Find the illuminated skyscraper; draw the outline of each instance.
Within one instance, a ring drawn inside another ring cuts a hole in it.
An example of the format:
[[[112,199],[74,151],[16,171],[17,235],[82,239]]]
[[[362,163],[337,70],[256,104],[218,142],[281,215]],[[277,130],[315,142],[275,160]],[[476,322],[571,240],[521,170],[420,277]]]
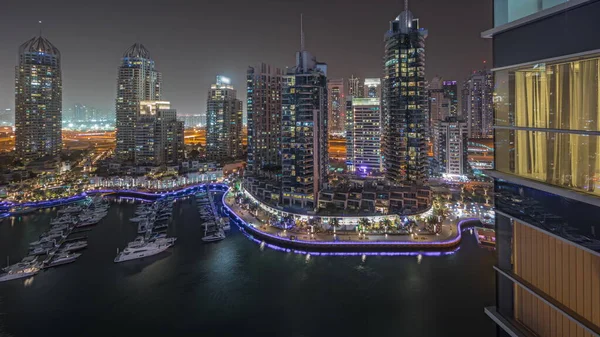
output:
[[[282,90],[282,70],[262,62],[256,67],[249,67],[247,71],[247,102],[248,136],[248,152],[246,172],[249,175],[261,176],[265,172],[281,171],[281,132],[282,102],[281,98]]]
[[[424,71],[425,67],[425,39],[428,31],[419,27],[419,20],[415,18],[409,10],[405,9],[396,19],[390,22],[390,29],[385,35],[384,76],[383,81],[382,103],[384,120],[384,150],[386,174],[386,178],[390,181],[398,183],[407,182],[421,183],[425,181],[428,173],[427,162],[426,137],[427,120],[426,115],[426,95]]]
[[[136,43],[125,51],[119,68],[117,84],[116,117],[116,136],[117,140],[116,149],[116,153],[119,158],[123,160],[134,160],[135,136],[135,132],[134,128],[139,112],[139,102],[145,100],[160,100],[161,96],[161,74],[155,70],[155,63],[150,57],[148,50],[142,44]]]
[[[493,109],[493,79],[491,71],[487,70],[482,70],[473,73],[463,86],[463,116],[467,119],[469,134],[469,138],[480,138],[492,137]]]
[[[236,91],[233,87],[229,78],[219,75],[216,79],[216,83],[212,84],[208,93],[207,106],[206,148],[208,157],[213,160],[224,160],[233,159],[241,157],[243,153],[242,142],[242,132],[243,114],[242,101],[236,98]]]
[[[348,113],[348,119],[346,137],[348,145],[347,150],[347,163],[349,171],[361,175],[369,175],[375,173],[379,173],[383,170],[381,156],[381,121],[380,98],[352,98],[351,108]]]
[[[62,96],[61,55],[59,50],[46,39],[40,36],[32,38],[19,47],[19,63],[16,68],[15,83],[15,106],[16,150],[17,156],[23,159],[34,159],[46,156],[58,156],[62,148]]]
[[[284,78],[283,96],[282,145],[282,198],[284,206],[295,206],[310,210],[316,209],[319,190],[327,183],[328,165],[327,81],[327,64],[317,62],[315,58],[302,47],[296,54],[296,66],[289,69]]]
[[[171,109],[170,102],[164,101],[140,101],[139,110],[139,114],[135,123],[135,132],[134,136],[135,140],[135,161],[136,165],[176,165],[184,158],[184,123],[177,120],[176,109]]]
[[[447,117],[443,120],[438,120],[434,122],[433,143],[433,154],[439,168],[439,173],[453,174],[462,175],[467,174],[469,170],[467,152],[467,146],[468,142],[467,133],[467,123],[463,120],[457,117]]]
[[[368,98],[381,98],[381,79],[379,78],[365,78],[364,83],[364,93],[363,97]]]
[[[328,81],[328,104],[329,134],[340,134],[344,132],[346,119],[345,114],[345,104],[344,83],[344,79],[333,79]]]
[[[494,0],[494,27],[481,35],[492,39],[494,60],[495,104],[493,136],[495,151],[495,169],[487,173],[494,178],[494,204],[497,261],[494,265],[496,293],[494,306],[485,308],[485,312],[497,325],[498,336],[600,336],[600,225],[598,219],[600,212],[600,44],[596,34],[600,27],[600,1]],[[479,81],[485,89],[489,75],[483,72]],[[541,37],[539,32],[548,32],[551,39]]]
[[[356,97],[358,98],[363,97],[364,93],[364,85],[363,81],[359,78],[352,75],[348,80],[348,96],[352,97]]]

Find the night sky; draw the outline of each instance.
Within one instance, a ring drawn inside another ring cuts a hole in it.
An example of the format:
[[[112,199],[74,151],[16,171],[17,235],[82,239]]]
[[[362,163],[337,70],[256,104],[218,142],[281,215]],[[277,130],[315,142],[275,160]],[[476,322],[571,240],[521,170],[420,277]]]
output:
[[[245,74],[247,67],[261,61],[282,67],[295,65],[295,53],[299,48],[300,13],[304,13],[305,46],[319,61],[328,63],[328,78],[346,78],[353,74],[360,77],[380,77],[382,72],[383,36],[392,20],[403,10],[403,1],[291,0],[141,1],[80,0],[76,1],[3,0],[0,13],[0,108],[14,108],[14,69],[19,45],[39,33],[38,21],[43,20],[43,34],[61,51],[63,78],[63,110],[80,103],[114,113],[117,70],[122,53],[137,40],[145,45],[163,76],[163,98],[170,101],[179,114],[204,114],[206,109],[206,92],[218,73],[231,77],[239,99],[245,100]],[[426,43],[426,73],[428,80],[438,74],[447,79],[464,80],[472,70],[481,68],[485,59],[491,64],[491,41],[480,38],[481,32],[492,27],[492,4],[490,0],[413,0],[408,6],[429,34]]]

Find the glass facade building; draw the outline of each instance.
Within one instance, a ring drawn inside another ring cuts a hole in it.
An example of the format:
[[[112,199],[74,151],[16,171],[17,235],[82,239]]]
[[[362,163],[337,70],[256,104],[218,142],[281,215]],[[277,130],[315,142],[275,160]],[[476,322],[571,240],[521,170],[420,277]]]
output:
[[[384,71],[384,77],[382,81],[382,100],[384,132],[384,153],[386,173],[386,178],[390,181],[398,183],[408,182],[413,183],[421,183],[427,180],[428,168],[426,137],[428,124],[427,115],[427,97],[425,83],[425,39],[427,35],[427,31],[419,26],[419,20],[413,17],[411,11],[405,10],[394,20],[390,22],[390,30],[385,34]]]
[[[315,211],[318,205],[318,192],[328,182],[328,136],[327,91],[326,64],[317,62],[315,57],[305,50],[296,53],[296,66],[289,69],[283,79],[282,106],[282,195],[283,206],[300,208],[309,211]]]
[[[212,85],[208,92],[207,107],[206,148],[208,158],[212,160],[227,160],[241,157],[243,153],[242,140],[243,106],[242,101],[236,98],[236,91],[231,84],[230,79],[224,76],[216,76],[216,83]]]
[[[498,336],[600,336],[600,224],[597,219],[600,214],[600,153],[599,56],[600,42],[593,36],[600,28],[600,1],[501,1],[495,0],[496,27],[482,35],[493,38],[494,56],[494,123],[495,171],[489,172],[495,179],[496,245],[498,261],[495,267],[497,293],[495,306],[486,308],[485,312],[498,326]],[[547,32],[552,39],[542,38],[537,32]],[[519,19],[519,25],[506,24]],[[565,40],[569,43],[554,43]],[[573,38],[575,30],[579,36]]]
[[[155,70],[155,63],[151,58],[147,49],[142,44],[136,43],[124,52],[118,72],[116,108],[116,153],[119,158],[126,161],[133,161],[135,156],[135,124],[139,115],[139,102],[145,100],[161,100],[161,88],[162,80],[161,73]]]
[[[351,146],[347,147],[347,165],[350,172],[360,175],[368,175],[382,172],[383,168],[381,158],[381,123],[380,98],[352,98],[352,102],[351,111],[349,112],[346,137],[347,141]]]
[[[494,0],[494,26],[496,27],[521,19],[525,17],[569,1],[570,0]]]
[[[281,98],[282,86],[282,70],[267,64],[262,63],[255,67],[249,67],[247,71],[247,89],[248,151],[246,173],[251,175],[260,176],[266,170],[270,172],[281,171],[281,124],[282,102]]]
[[[55,157],[60,154],[62,147],[62,92],[61,55],[58,49],[42,36],[32,38],[19,47],[18,64],[16,68],[15,81],[15,144],[17,156],[22,159],[35,159],[47,156]]]

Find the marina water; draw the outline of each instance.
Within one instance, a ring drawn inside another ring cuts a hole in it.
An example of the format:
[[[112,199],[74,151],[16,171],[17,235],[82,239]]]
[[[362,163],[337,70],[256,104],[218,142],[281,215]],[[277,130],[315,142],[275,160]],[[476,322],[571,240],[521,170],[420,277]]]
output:
[[[134,215],[135,205],[126,202],[112,205],[106,217],[87,234],[89,246],[75,263],[42,271],[33,278],[0,283],[0,336],[28,337],[33,336],[256,336],[417,336],[494,335],[494,324],[483,314],[483,307],[494,304],[494,252],[479,247],[474,237],[466,230],[459,251],[449,256],[311,256],[275,251],[251,242],[235,226],[224,241],[206,244],[200,241],[204,233],[193,198],[177,201],[173,209],[173,219],[167,234],[178,238],[175,246],[156,256],[117,264],[113,262],[117,248],[125,246],[137,236],[137,224],[129,221]],[[46,230],[57,210],[43,210],[17,219],[9,218],[0,223],[0,256],[15,263],[26,255],[29,243]]]

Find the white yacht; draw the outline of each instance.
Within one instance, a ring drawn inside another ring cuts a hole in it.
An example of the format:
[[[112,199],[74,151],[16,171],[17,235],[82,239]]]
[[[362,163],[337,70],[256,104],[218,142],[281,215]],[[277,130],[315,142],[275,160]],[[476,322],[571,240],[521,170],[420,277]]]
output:
[[[83,227],[95,225],[101,220],[102,220],[102,217],[95,217],[97,218],[92,218],[85,220],[84,220],[75,226],[76,227],[78,228]]]
[[[138,227],[138,234],[143,234],[152,229],[152,223],[147,220],[139,222]]]
[[[207,242],[211,242],[220,241],[226,238],[225,234],[223,230],[219,230],[211,234],[205,234],[205,235],[202,239],[202,241]]]
[[[132,222],[140,222],[148,219],[148,215],[140,215],[133,218],[128,219]]]
[[[81,256],[81,254],[80,253],[60,252],[58,254],[52,257],[49,263],[44,266],[44,268],[47,268],[70,263],[74,262],[77,258]]]
[[[82,211],[82,208],[79,206],[69,206],[65,208],[58,211],[58,214],[73,213],[77,213]]]
[[[69,215],[68,215],[53,219],[50,223],[52,225],[75,224],[74,223],[76,222],[76,218],[73,217]]]
[[[160,253],[164,251],[170,247],[170,245],[165,243],[147,242],[142,244],[137,247],[129,247],[125,248],[122,252],[118,253],[114,261],[116,263],[147,257],[155,255]]]
[[[88,244],[87,245],[87,241],[78,241],[74,242],[67,243],[60,249],[62,250],[60,251],[69,252],[80,250],[86,248]]]
[[[39,272],[39,267],[35,264],[27,264],[19,263],[12,266],[5,268],[3,273],[0,273],[0,282],[33,276]]]

